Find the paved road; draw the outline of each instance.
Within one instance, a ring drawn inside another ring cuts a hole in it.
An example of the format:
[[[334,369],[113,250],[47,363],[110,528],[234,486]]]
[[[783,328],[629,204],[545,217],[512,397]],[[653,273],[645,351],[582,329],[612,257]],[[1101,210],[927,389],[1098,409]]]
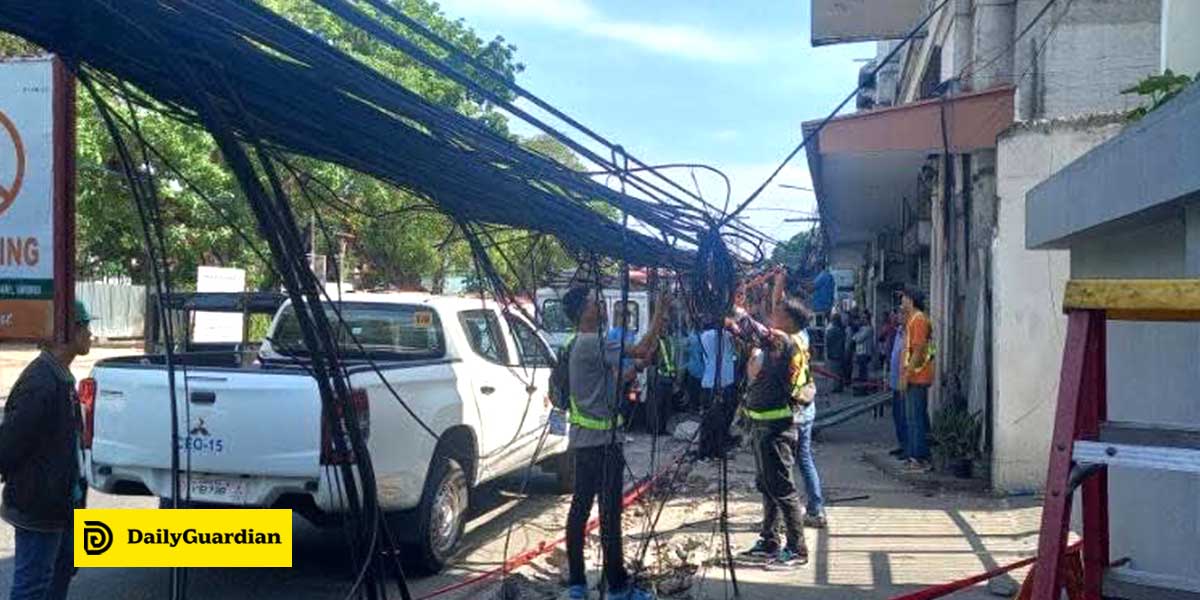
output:
[[[873,419],[868,415],[822,433],[817,458],[829,498],[869,495],[869,499],[832,506],[830,529],[808,533],[814,563],[797,573],[738,572],[744,598],[753,600],[782,597],[829,600],[868,598],[877,600],[979,572],[1029,554],[1035,547],[1039,511],[1032,500],[1009,501],[962,493],[937,493],[915,488],[883,474],[860,460],[864,452],[882,452],[891,446],[890,418]],[[521,480],[515,476],[482,488],[455,567],[436,577],[414,578],[410,584],[416,597],[501,564],[507,525],[515,522],[509,555],[561,535],[568,498],[553,494],[553,478],[535,471],[525,497],[520,496]],[[350,585],[350,569],[340,531],[319,531],[298,518],[295,527],[294,569],[194,569],[189,572],[189,597],[196,599],[340,599]],[[161,569],[89,569],[81,571],[72,588],[71,599],[154,599],[166,597],[169,572]],[[713,465],[699,465],[689,477],[692,487],[671,500],[658,528],[668,544],[691,536],[711,540],[710,525],[694,526],[717,514],[711,491],[716,475]],[[762,507],[753,486],[753,458],[744,450],[732,465],[731,526],[734,548],[752,544]],[[13,545],[11,528],[0,523],[0,598],[7,597],[11,580]],[[691,591],[693,598],[725,598],[725,578],[719,567],[706,570]],[[155,503],[149,499],[92,495],[92,507],[149,507]],[[626,455],[637,475],[648,471],[647,440],[643,437],[628,445]],[[447,600],[490,597],[487,586],[443,598]],[[520,572],[532,578],[555,578],[541,563]],[[822,396],[822,410],[833,410],[852,400]],[[986,590],[976,588],[955,596],[955,600],[988,598]],[[669,442],[664,455],[679,451],[678,443]]]
[[[189,589],[191,598],[341,598],[349,585],[350,566],[346,562],[346,546],[340,530],[319,530],[297,516],[295,523],[294,565],[292,569],[191,569]],[[483,506],[477,509],[469,532],[464,540],[464,553],[454,574],[413,580],[414,591],[420,594],[461,578],[463,572],[483,567],[496,560],[490,557],[496,553],[494,537],[498,526],[512,518],[527,518],[545,512],[559,502],[559,497],[549,493],[553,479],[539,474],[530,485],[530,497],[522,500],[516,497],[521,481],[510,479],[486,487],[480,494]],[[162,598],[166,595],[169,573],[166,569],[86,569],[81,571],[72,588],[71,599],[123,599]],[[13,543],[12,528],[0,525],[0,597],[7,597],[11,581]],[[103,495],[92,492],[89,505],[99,508],[152,508],[156,501],[144,498]],[[514,540],[514,550],[521,550],[517,543],[528,536],[528,532],[518,532]]]
[[[509,523],[515,523],[510,543],[509,556],[560,536],[569,497],[555,494],[553,476],[534,469],[524,496],[520,494],[523,476],[518,474],[486,485],[478,492],[459,555],[453,568],[435,577],[413,577],[409,584],[416,597],[497,566],[503,561],[505,536]],[[344,597],[351,580],[345,542],[340,529],[320,530],[296,516],[294,526],[295,542],[292,569],[190,569],[189,574],[189,597],[197,599],[336,599]],[[80,571],[71,589],[70,599],[157,599],[167,597],[169,571],[165,569],[85,569]],[[11,586],[13,545],[12,528],[0,523],[0,598],[7,598]],[[151,508],[157,504],[153,499],[93,493],[89,497],[89,505],[96,508]],[[632,469],[641,476],[648,466],[647,442],[644,437],[631,444],[628,453]],[[669,453],[675,444],[665,442]]]
[[[555,494],[553,477],[534,468],[525,495],[521,495],[523,473],[487,484],[473,497],[472,516],[454,566],[440,576],[414,578],[410,581],[415,597],[496,567],[504,561],[504,537],[513,522],[509,556],[561,536],[569,497]],[[343,598],[352,578],[341,529],[319,530],[297,516],[294,526],[295,542],[292,569],[193,569],[189,571],[189,598],[254,599],[262,598],[333,599]],[[163,569],[82,569],[71,588],[71,599],[135,599],[166,598],[170,571]],[[38,354],[33,347],[0,350],[0,397],[4,396],[24,365]],[[13,545],[12,528],[0,522],[0,598],[7,598],[11,586]],[[157,505],[154,499],[99,494],[93,491],[89,497],[89,505],[96,508],[149,508]],[[631,470],[640,477],[649,470],[648,437],[640,435],[626,450]],[[92,354],[71,365],[77,378],[86,377],[94,360],[130,353],[126,348],[95,348]],[[679,444],[663,439],[664,453],[674,452]],[[0,419],[4,408],[0,402]]]

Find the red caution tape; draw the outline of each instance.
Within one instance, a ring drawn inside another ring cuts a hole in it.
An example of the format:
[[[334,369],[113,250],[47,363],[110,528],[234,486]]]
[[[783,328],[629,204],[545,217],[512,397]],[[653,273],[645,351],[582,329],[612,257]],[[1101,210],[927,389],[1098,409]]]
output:
[[[844,379],[839,375],[813,364],[810,369],[815,373],[824,377],[840,382],[844,382]],[[883,389],[887,387],[886,383],[881,380],[869,380],[867,381],[857,382],[868,387]],[[848,382],[852,384],[856,382]]]
[[[1020,568],[1034,564],[1037,560],[1036,556],[1015,562],[981,574],[951,582],[927,588],[889,599],[891,600],[931,600],[940,598]],[[1076,552],[1082,543],[1078,542],[1068,547],[1065,554]]]

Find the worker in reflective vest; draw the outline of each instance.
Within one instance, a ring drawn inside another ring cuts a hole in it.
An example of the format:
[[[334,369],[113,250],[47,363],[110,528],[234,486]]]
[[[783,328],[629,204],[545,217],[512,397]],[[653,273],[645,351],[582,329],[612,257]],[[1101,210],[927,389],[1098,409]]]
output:
[[[749,361],[748,374],[750,381],[744,412],[752,428],[752,441],[757,471],[756,484],[762,496],[764,511],[759,539],[754,546],[740,554],[740,560],[765,563],[775,569],[795,568],[808,563],[808,552],[803,533],[803,522],[798,492],[793,473],[798,437],[797,416],[811,411],[816,392],[809,364],[807,339],[803,332],[809,321],[809,311],[798,299],[775,301],[771,316],[771,327],[767,328],[748,317],[742,317],[741,326],[753,328],[757,347]],[[781,520],[785,531],[784,543],[780,543],[778,531]],[[776,288],[784,289],[780,281]]]
[[[678,378],[676,345],[672,335],[666,334],[660,336],[656,353],[654,358],[657,366],[655,375],[651,380],[651,392],[649,400],[643,408],[647,431],[653,433],[667,433],[666,429],[667,423],[675,409],[675,398],[683,383]]]
[[[632,380],[639,370],[651,364],[670,304],[669,298],[665,294],[658,299],[650,330],[638,343],[626,347],[622,358],[620,338],[614,343],[606,341],[603,331],[603,306],[598,290],[580,287],[570,290],[563,298],[564,311],[575,325],[577,333],[571,344],[568,361],[570,427],[569,446],[574,455],[576,477],[574,493],[566,525],[566,535],[569,572],[568,598],[587,599],[587,582],[583,554],[584,532],[594,500],[599,496],[602,547],[604,554],[605,578],[609,588],[608,598],[641,600],[650,598],[649,594],[633,586],[624,565],[621,537],[621,498],[625,466],[622,444],[625,436],[620,431],[618,392],[622,383]]]
[[[661,336],[658,341],[658,350],[657,359],[659,376],[669,381],[673,381],[676,376],[676,362],[677,358],[674,350],[675,344],[674,340],[669,336]]]

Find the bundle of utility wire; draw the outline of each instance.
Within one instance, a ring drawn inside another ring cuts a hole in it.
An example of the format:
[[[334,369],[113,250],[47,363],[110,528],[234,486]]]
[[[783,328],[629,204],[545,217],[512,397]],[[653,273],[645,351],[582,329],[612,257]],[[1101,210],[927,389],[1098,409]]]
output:
[[[626,196],[515,144],[479,122],[433,104],[264,7],[246,0],[76,0],[39,3],[5,3],[0,8],[0,27],[97,70],[97,77],[110,76],[128,81],[184,119],[201,122],[200,105],[208,100],[215,117],[226,121],[239,140],[257,140],[270,147],[347,166],[413,192],[461,220],[506,225],[554,235],[571,247],[625,259],[632,264],[688,268],[691,257],[660,240],[671,239],[693,244],[708,224],[702,209]],[[632,220],[660,233],[659,238],[632,231],[623,241],[620,224],[594,210],[588,203],[602,201],[630,215]],[[344,0],[325,0],[321,4],[364,19],[355,25],[377,24],[368,34],[386,36],[387,29]],[[199,98],[179,77],[179,64],[186,64],[209,98]],[[395,44],[399,41],[385,36],[381,41]]]
[[[0,30],[18,34],[62,56],[97,100],[96,88],[122,91],[122,97],[144,109],[159,110],[209,131],[238,183],[270,251],[273,272],[281,279],[295,310],[309,359],[305,366],[317,381],[326,417],[337,428],[332,437],[338,452],[348,453],[356,462],[340,466],[340,481],[355,523],[353,540],[360,564],[351,593],[373,598],[387,596],[386,575],[395,574],[402,595],[407,595],[393,540],[378,509],[371,459],[354,414],[341,352],[339,319],[309,265],[283,170],[295,178],[286,156],[303,156],[348,167],[412,193],[453,218],[469,244],[485,277],[502,296],[508,296],[482,242],[488,225],[502,225],[555,236],[578,256],[607,256],[628,264],[662,267],[691,274],[697,307],[704,315],[720,315],[729,305],[736,265],[721,236],[753,237],[754,233],[631,173],[627,166],[621,169],[641,197],[626,195],[523,148],[479,122],[434,104],[259,4],[249,0],[52,0],[0,3]],[[411,43],[374,15],[382,14],[404,24],[406,18],[384,1],[366,0],[371,12],[347,0],[313,0],[375,40],[404,51],[464,86],[470,83]],[[594,209],[597,201],[613,207],[639,227],[635,231]],[[163,234],[160,219],[143,222],[148,248]],[[158,208],[151,189],[135,193],[151,214]],[[122,136],[117,119],[103,109],[112,136]],[[135,158],[128,153],[121,160],[132,174]],[[167,273],[162,251],[151,257]],[[169,278],[158,285],[170,293]],[[714,225],[725,221],[725,235]]]

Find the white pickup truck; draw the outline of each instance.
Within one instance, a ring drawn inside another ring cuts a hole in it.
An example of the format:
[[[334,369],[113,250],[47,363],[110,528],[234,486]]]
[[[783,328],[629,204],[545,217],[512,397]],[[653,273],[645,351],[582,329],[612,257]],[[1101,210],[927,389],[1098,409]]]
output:
[[[347,294],[339,306],[348,326],[380,371],[376,371],[348,337],[343,345],[355,401],[366,430],[382,508],[399,519],[413,519],[415,526],[399,528],[428,571],[442,569],[462,534],[472,486],[521,469],[531,462],[551,409],[546,401],[552,354],[543,337],[523,318],[480,299],[404,294]],[[293,508],[317,524],[335,523],[345,504],[338,492],[338,459],[324,430],[318,386],[304,365],[306,355],[295,313],[285,304],[276,315],[255,361],[229,353],[191,353],[177,356],[176,387],[181,441],[181,465],[191,465],[186,489],[193,504]],[[90,486],[107,493],[170,496],[171,429],[168,380],[163,357],[147,355],[100,360],[80,387],[84,416],[85,467]],[[561,486],[569,488],[574,474],[565,453],[566,437],[549,435],[537,457],[542,466],[556,472]],[[382,378],[438,437],[431,436],[404,409]]]

